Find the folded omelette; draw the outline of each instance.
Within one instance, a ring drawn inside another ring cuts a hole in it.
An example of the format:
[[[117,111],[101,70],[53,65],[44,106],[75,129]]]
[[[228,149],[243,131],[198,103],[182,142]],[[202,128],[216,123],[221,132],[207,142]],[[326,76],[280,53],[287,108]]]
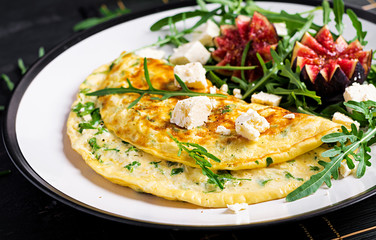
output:
[[[317,161],[329,161],[320,155],[325,149],[321,147],[311,150],[311,146],[320,145],[318,136],[334,127],[331,122],[318,118],[309,117],[305,115],[297,114],[297,119],[301,119],[307,126],[298,122],[285,120],[277,121],[279,115],[287,112],[283,109],[266,107],[258,105],[252,106],[269,120],[275,118],[275,124],[280,124],[260,140],[277,142],[273,137],[278,139],[284,146],[284,151],[289,152],[298,149],[301,155],[291,153],[284,163],[275,164],[268,167],[243,170],[215,170],[223,183],[224,189],[220,189],[205,176],[200,169],[195,166],[190,166],[190,158],[180,162],[175,157],[169,160],[165,159],[166,155],[160,154],[164,158],[148,153],[147,142],[155,140],[147,135],[144,136],[144,144],[134,140],[136,144],[130,144],[131,138],[118,134],[115,126],[108,127],[107,122],[101,115],[104,99],[85,95],[85,93],[97,90],[112,76],[107,72],[109,65],[104,65],[93,72],[81,85],[67,122],[67,132],[70,138],[73,149],[77,151],[91,168],[99,174],[114,183],[129,187],[135,190],[152,194],[166,199],[183,201],[205,207],[225,207],[229,204],[242,203],[252,204],[284,197],[323,168]],[[235,136],[226,137],[218,136],[212,133],[207,139],[214,142],[218,141],[219,147],[206,144],[208,148],[212,148],[215,152],[226,164],[232,164],[237,165],[246,163],[238,156],[228,160],[223,156],[228,156],[233,146],[228,148],[224,145],[234,141],[239,148],[249,147],[246,142]],[[205,144],[200,138],[205,137],[197,132],[199,138],[192,138],[188,132],[186,137],[182,129],[172,130],[173,126],[167,125],[164,131],[171,131],[175,136],[185,140],[196,141],[201,144]],[[246,103],[230,98],[225,99],[237,105],[234,109],[234,116],[222,116],[229,125],[237,112],[246,107]],[[271,155],[263,149],[276,149],[266,141],[263,145],[259,144],[256,148],[264,154]],[[165,107],[158,111],[161,116],[160,120],[154,115],[148,115],[157,121],[167,118],[164,113]],[[144,111],[134,117],[143,122],[148,121],[153,122],[143,118]],[[132,125],[138,122],[124,122],[120,118],[117,125]],[[128,101],[118,104],[118,111],[123,111]],[[143,103],[135,108],[140,112],[148,107]],[[300,145],[307,139],[316,143],[307,148],[308,144]],[[204,129],[204,134],[209,134],[210,130]],[[247,156],[245,152],[233,153]],[[310,126],[312,126],[316,136],[311,132]],[[291,129],[284,134],[280,132],[287,129]],[[303,130],[299,129],[293,125],[299,125]],[[304,146],[304,150],[299,150],[299,146]],[[154,145],[153,150],[157,149],[159,145]],[[134,56],[131,60],[138,60]],[[326,122],[330,127],[325,127]],[[295,141],[292,145],[289,141]]]
[[[98,97],[98,103],[103,121],[107,128],[117,136],[123,140],[150,154],[169,161],[179,162],[192,167],[198,167],[193,159],[185,152],[178,156],[179,148],[170,136],[174,136],[178,141],[199,144],[212,154],[221,158],[221,162],[211,161],[212,169],[232,170],[249,169],[264,167],[268,164],[266,159],[271,158],[275,164],[288,161],[320,146],[322,136],[340,129],[338,124],[323,118],[294,112],[294,118],[283,118],[291,111],[278,107],[267,106],[256,104],[250,104],[231,95],[224,97],[213,97],[214,107],[207,122],[203,126],[188,130],[170,122],[172,112],[178,100],[183,99],[187,97],[173,97],[160,101],[154,100],[152,95],[146,95],[132,108],[127,107],[141,95],[135,93],[127,94],[114,94]],[[111,69],[99,88],[113,88],[128,87],[127,78],[135,88],[148,89],[144,73],[143,59],[133,54],[127,54]],[[270,128],[261,134],[258,141],[251,141],[235,133],[235,120],[248,109],[252,109],[256,111],[269,122]],[[172,91],[178,89],[174,84],[174,67],[162,60],[148,59],[147,66],[153,88]],[[226,136],[216,132],[216,128],[221,125],[231,130],[231,134]],[[200,91],[209,93],[210,83],[208,81],[208,88]]]

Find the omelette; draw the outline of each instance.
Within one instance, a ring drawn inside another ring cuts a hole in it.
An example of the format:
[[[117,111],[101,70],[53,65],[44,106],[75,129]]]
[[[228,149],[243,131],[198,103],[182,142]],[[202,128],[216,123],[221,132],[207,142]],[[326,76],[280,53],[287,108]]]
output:
[[[179,163],[192,167],[199,167],[186,151],[178,155],[180,149],[172,137],[182,142],[198,144],[214,155],[220,157],[221,162],[211,161],[212,169],[221,170],[236,170],[262,168],[270,164],[270,159],[273,165],[292,160],[305,153],[317,148],[322,144],[321,137],[329,133],[339,131],[340,125],[324,118],[298,113],[294,113],[279,107],[248,103],[228,94],[223,97],[211,97],[214,106],[208,119],[204,125],[188,130],[170,122],[172,112],[178,101],[187,98],[186,96],[173,97],[162,100],[154,100],[157,95],[145,94],[133,107],[128,107],[141,96],[137,93],[129,93],[125,94],[112,94],[99,97],[97,103],[105,126],[119,138],[145,152],[161,159]],[[111,67],[98,89],[129,87],[129,82],[134,87],[140,89],[149,89],[145,76],[143,59],[130,53],[122,55]],[[257,141],[251,141],[237,134],[235,130],[235,122],[238,117],[251,108],[268,121],[271,127],[261,134]],[[150,59],[146,60],[150,81],[155,89],[174,91],[179,89],[174,83],[174,68],[164,60]],[[230,134],[224,135],[216,132],[218,125],[230,130]],[[207,87],[197,92],[209,93],[212,84],[208,81]],[[288,114],[293,114],[294,118],[283,118]]]
[[[114,183],[129,187],[137,191],[148,193],[170,200],[178,200],[205,207],[225,207],[230,204],[241,203],[252,204],[284,197],[323,168],[318,161],[330,161],[326,158],[321,157],[321,153],[327,149],[320,147],[298,156],[293,157],[288,161],[278,164],[274,164],[268,167],[243,170],[215,170],[224,186],[223,191],[206,177],[199,168],[181,162],[166,160],[147,152],[125,140],[109,128],[105,120],[101,115],[100,109],[103,104],[103,99],[84,94],[99,89],[108,78],[108,64],[97,69],[81,84],[77,98],[72,106],[67,122],[67,132],[74,150],[78,152],[89,166],[100,175]],[[271,108],[255,105],[255,109],[265,116],[282,110],[278,108]],[[171,131],[177,138],[188,139],[190,135],[183,138],[184,134]],[[238,100],[239,108],[238,112],[246,104]],[[303,120],[305,116],[299,114],[295,117]],[[218,139],[220,144],[225,143],[227,139]],[[231,141],[241,142],[234,137],[230,137]],[[226,117],[226,122],[231,123],[231,117]],[[281,123],[289,127],[289,122]],[[224,155],[220,154],[221,159],[225,160]],[[161,118],[165,117],[161,110]],[[225,101],[231,101],[229,96]],[[140,121],[144,117],[138,117]],[[141,108],[136,108],[141,112]],[[270,116],[268,120],[274,117]]]

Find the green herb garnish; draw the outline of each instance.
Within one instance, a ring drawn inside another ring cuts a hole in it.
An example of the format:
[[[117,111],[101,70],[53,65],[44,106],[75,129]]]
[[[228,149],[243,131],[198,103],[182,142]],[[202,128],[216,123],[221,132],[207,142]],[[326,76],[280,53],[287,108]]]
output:
[[[310,170],[313,171],[319,171],[320,169],[320,167],[316,166],[310,166]]]
[[[127,169],[132,173],[134,169],[135,168],[141,165],[141,163],[137,161],[133,161],[132,163],[128,164],[125,166],[123,167]]]
[[[303,181],[305,179],[301,178],[297,178],[293,176],[290,172],[286,171],[285,173],[285,177],[288,179],[294,179],[299,181]]]
[[[268,166],[273,163],[273,159],[271,157],[267,157],[266,160],[266,167],[270,167]]]
[[[202,170],[203,174],[207,176],[212,183],[215,184],[223,191],[224,187],[218,175],[213,172],[210,168],[213,165],[207,160],[210,159],[216,162],[220,162],[221,160],[212,154],[208,152],[205,148],[199,145],[194,143],[182,142],[179,141],[169,133],[168,133],[170,137],[178,146],[179,150],[178,152],[178,156],[180,156],[183,150],[184,151],[189,154],[188,155],[194,159],[196,163]]]
[[[151,83],[147,66],[147,60],[148,59],[144,58],[144,76],[149,88],[145,90],[135,88],[127,78],[128,86],[127,88],[122,87],[120,88],[108,88],[85,94],[91,96],[100,96],[112,94],[135,93],[141,94],[140,96],[130,104],[127,108],[129,109],[136,105],[141,99],[145,94],[161,95],[163,97],[152,97],[151,100],[163,100],[167,99],[171,97],[180,96],[190,96],[188,97],[197,96],[223,97],[227,96],[222,94],[217,94],[203,93],[191,91],[179,77],[179,76],[175,75],[176,80],[180,85],[182,89],[178,91],[171,91],[155,89]]]
[[[184,168],[180,167],[181,168],[176,168],[172,169],[170,175],[173,176],[184,172]]]
[[[356,175],[359,178],[365,175],[366,167],[371,165],[370,158],[371,145],[376,142],[376,102],[372,101],[356,102],[354,101],[344,102],[344,105],[363,115],[368,122],[368,128],[365,132],[356,128],[355,124],[351,124],[351,132],[344,127],[342,127],[342,132],[338,132],[325,135],[321,140],[325,143],[334,144],[333,148],[322,153],[322,157],[330,157],[330,162],[321,161],[317,162],[325,168],[322,171],[314,175],[308,180],[286,197],[286,201],[294,201],[314,193],[324,182],[329,188],[331,185],[331,178],[338,179],[339,175],[339,167],[344,159],[351,170],[355,167],[353,160],[359,163],[357,168]]]

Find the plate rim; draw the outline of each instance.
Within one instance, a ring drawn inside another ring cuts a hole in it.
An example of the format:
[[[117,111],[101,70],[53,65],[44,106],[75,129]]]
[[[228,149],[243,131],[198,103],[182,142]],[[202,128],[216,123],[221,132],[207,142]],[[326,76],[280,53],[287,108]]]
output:
[[[195,5],[197,1],[192,0],[188,1],[178,2],[130,13],[110,20],[86,30],[75,33],[54,47],[41,58],[34,62],[22,78],[14,90],[6,108],[1,131],[2,138],[6,152],[13,163],[16,167],[26,179],[43,192],[53,198],[73,208],[90,215],[112,221],[144,227],[180,230],[234,230],[248,228],[256,228],[285,223],[290,223],[299,221],[332,212],[359,202],[376,194],[376,185],[354,196],[319,209],[292,216],[280,218],[276,220],[268,220],[255,223],[240,224],[196,226],[197,225],[175,225],[167,223],[160,223],[151,221],[132,219],[102,210],[89,205],[72,198],[54,187],[35,172],[29,164],[19,147],[16,131],[16,118],[19,106],[25,92],[38,74],[52,61],[69,48],[97,33],[122,23],[155,13]],[[361,18],[376,24],[375,14],[361,9],[357,6],[350,4],[345,4],[345,8],[350,8]],[[270,1],[263,0],[255,2],[283,2],[313,6],[321,5],[321,0],[307,0],[303,3],[298,0],[278,0]]]

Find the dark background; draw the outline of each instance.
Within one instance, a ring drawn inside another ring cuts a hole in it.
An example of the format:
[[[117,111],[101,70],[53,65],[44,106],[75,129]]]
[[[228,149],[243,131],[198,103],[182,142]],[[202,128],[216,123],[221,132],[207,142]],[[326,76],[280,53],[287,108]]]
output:
[[[333,239],[342,237],[346,239],[376,239],[376,196],[367,199],[336,211],[304,220],[275,225],[274,224],[256,228],[243,228],[239,230],[224,231],[218,230],[181,230],[140,227],[137,223],[130,225],[109,221],[80,211],[66,205],[50,197],[31,184],[15,167],[9,158],[1,140],[0,145],[0,171],[11,170],[9,174],[0,176],[0,239],[108,239],[113,238],[134,239],[149,239],[154,238],[170,240],[177,239],[206,239],[210,240],[231,239],[235,240],[246,239]],[[17,85],[22,76],[17,62],[20,57],[28,68],[38,59],[38,51],[41,46],[47,51],[74,34],[73,27],[76,23],[90,17],[100,16],[98,10],[103,3],[111,9],[117,8],[117,2],[113,0],[17,0],[8,1],[0,0],[0,74],[5,73]],[[144,0],[123,0],[125,6],[135,12],[180,1]],[[6,106],[12,93],[7,87],[4,81],[0,79],[0,105]],[[344,0],[359,7],[369,5],[374,0]],[[0,121],[2,127],[5,111],[0,111]],[[376,7],[368,11],[376,13]]]

